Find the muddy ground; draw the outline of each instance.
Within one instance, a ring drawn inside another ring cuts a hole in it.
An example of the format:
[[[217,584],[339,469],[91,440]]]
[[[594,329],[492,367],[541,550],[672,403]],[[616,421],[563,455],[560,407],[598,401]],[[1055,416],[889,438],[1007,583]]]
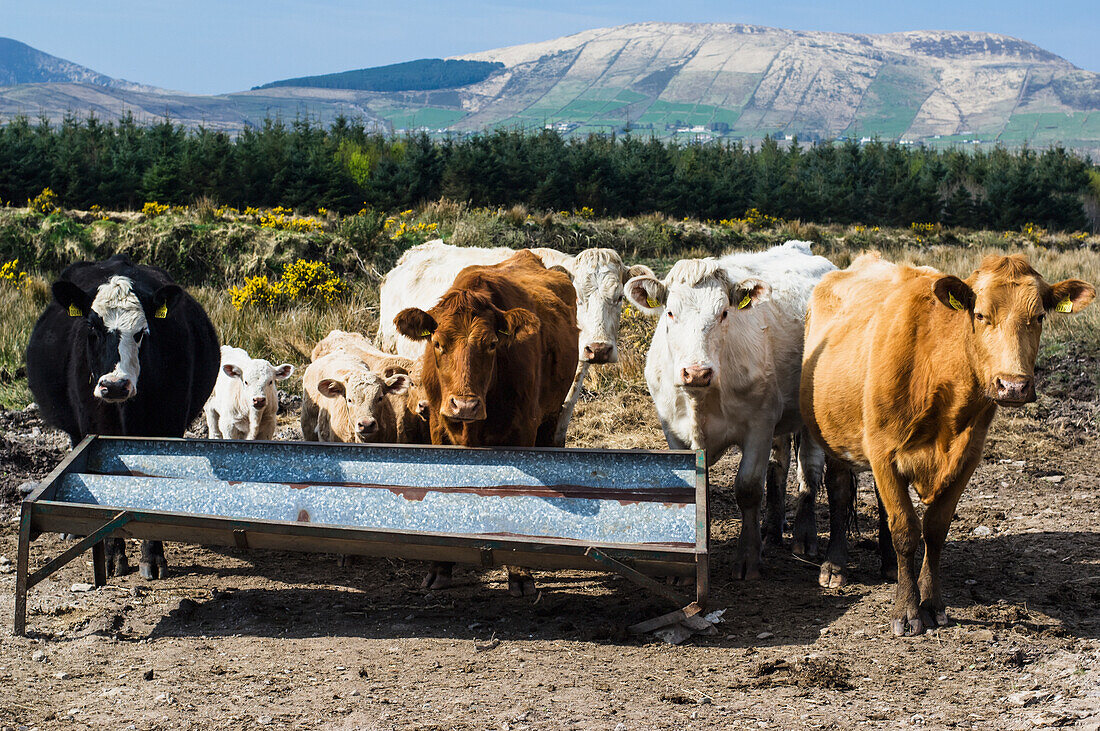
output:
[[[333,557],[169,545],[170,578],[152,583],[133,573],[95,591],[73,591],[91,579],[90,555],[75,561],[31,592],[28,638],[11,636],[18,484],[41,477],[62,456],[67,440],[42,426],[35,413],[0,412],[0,491],[5,497],[0,516],[0,727],[38,728],[379,728],[452,729],[851,728],[1019,728],[1100,725],[1100,404],[1091,378],[1068,372],[1036,404],[998,416],[981,466],[962,499],[943,559],[951,626],[916,638],[894,639],[886,623],[894,587],[879,580],[872,484],[863,477],[850,585],[833,591],[817,588],[817,566],[778,548],[767,551],[767,578],[748,584],[728,579],[739,515],[730,490],[737,458],[725,457],[713,470],[713,607],[728,609],[717,636],[692,638],[680,647],[626,633],[627,625],[668,611],[666,605],[614,576],[577,572],[541,573],[537,599],[510,598],[502,571],[460,569],[457,588],[435,593],[419,589],[423,564],[364,559],[342,570]],[[609,413],[633,414],[638,428],[603,440],[603,445],[664,446],[644,396],[582,402],[577,419],[588,428]],[[32,567],[63,550],[67,544],[51,534],[33,543]]]

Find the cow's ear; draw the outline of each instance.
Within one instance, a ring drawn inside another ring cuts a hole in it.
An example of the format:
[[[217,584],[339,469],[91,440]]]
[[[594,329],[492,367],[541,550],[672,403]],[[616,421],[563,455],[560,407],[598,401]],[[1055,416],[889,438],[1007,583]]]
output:
[[[644,276],[656,278],[656,276],[652,269],[647,266],[639,264],[636,264],[623,271],[623,283],[628,282],[631,278]]]
[[[1044,309],[1068,313],[1076,313],[1091,303],[1095,297],[1095,288],[1090,284],[1081,280],[1073,279],[1067,279],[1053,285],[1048,297],[1044,298]]]
[[[950,274],[937,279],[933,287],[933,292],[936,297],[944,306],[954,310],[972,312],[976,301],[976,296],[973,290],[962,280]]]
[[[501,313],[498,325],[498,333],[506,339],[516,342],[520,342],[537,335],[541,327],[541,321],[532,311],[522,308],[514,308]]]
[[[730,286],[728,293],[731,304],[737,309],[748,309],[769,300],[771,293],[771,287],[768,283],[756,278],[747,278]]]
[[[294,366],[291,364],[281,364],[274,369],[274,378],[279,381],[285,380],[293,374],[294,370]]]
[[[152,304],[153,316],[157,319],[165,319],[169,311],[173,310],[183,293],[183,291],[179,286],[172,284],[161,286],[154,294]]]
[[[321,380],[318,384],[318,392],[327,397],[339,397],[345,393],[344,384],[338,380],[331,378]]]
[[[73,283],[65,280],[59,280],[52,285],[53,296],[60,306],[68,312],[69,316],[74,317],[87,316],[90,311],[92,300],[86,292]]]
[[[571,272],[565,267],[559,264],[556,264],[548,268],[548,270],[558,272],[564,274],[573,282],[573,276]]]
[[[413,340],[427,340],[437,328],[437,324],[434,318],[426,312],[418,308],[406,308],[393,319],[399,333]]]
[[[407,374],[401,373],[397,373],[385,378],[385,390],[387,394],[400,395],[406,393],[411,385],[411,380]]]
[[[667,297],[667,287],[653,275],[642,275],[630,278],[624,286],[624,292],[629,301],[646,315],[655,316],[666,303]]]
[[[227,377],[234,378],[240,378],[243,376],[243,372],[241,368],[231,363],[222,364],[222,370]]]

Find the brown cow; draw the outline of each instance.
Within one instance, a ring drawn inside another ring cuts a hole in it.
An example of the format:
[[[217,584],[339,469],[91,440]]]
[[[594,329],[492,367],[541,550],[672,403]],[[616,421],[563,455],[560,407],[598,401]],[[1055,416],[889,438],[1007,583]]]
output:
[[[915,634],[947,622],[940,577],[940,559],[948,528],[961,493],[980,460],[988,428],[998,405],[1015,406],[1034,400],[1034,367],[1044,316],[1051,311],[1078,312],[1096,296],[1093,286],[1076,278],[1049,285],[1021,255],[991,256],[965,281],[930,268],[897,265],[881,260],[878,254],[864,254],[846,270],[827,274],[813,292],[808,314],[800,397],[802,414],[811,434],[823,443],[831,457],[873,472],[885,511],[898,564],[898,582],[891,626],[896,635]],[[922,527],[908,493],[911,485],[926,506]],[[917,584],[914,556],[922,536],[926,548]]]
[[[438,303],[426,312],[415,307],[402,310],[394,320],[400,333],[416,341],[430,340],[431,348],[425,348],[420,367],[423,394],[430,404],[429,420],[432,443],[468,446],[550,446],[553,442],[555,427],[576,370],[576,345],[579,334],[576,316],[576,293],[567,274],[545,268],[536,256],[525,249],[497,265],[465,267]],[[534,584],[528,571],[509,569],[509,589],[515,595],[534,594]],[[435,566],[425,585],[438,589],[450,583],[450,566]]]

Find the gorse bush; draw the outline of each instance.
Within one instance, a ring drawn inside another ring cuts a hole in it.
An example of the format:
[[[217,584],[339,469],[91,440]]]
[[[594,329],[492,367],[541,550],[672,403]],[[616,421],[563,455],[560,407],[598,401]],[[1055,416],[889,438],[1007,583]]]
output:
[[[235,309],[240,310],[249,307],[272,309],[305,303],[331,305],[348,293],[348,285],[323,262],[299,260],[285,267],[280,281],[272,282],[264,275],[248,278],[243,286],[230,288],[231,300]]]
[[[17,259],[0,265],[0,283],[8,286],[23,287],[27,282],[28,276],[26,272],[20,270],[19,265],[19,260]]]
[[[48,215],[58,209],[57,196],[51,188],[46,187],[34,198],[28,199],[27,206],[31,211],[43,215]]]

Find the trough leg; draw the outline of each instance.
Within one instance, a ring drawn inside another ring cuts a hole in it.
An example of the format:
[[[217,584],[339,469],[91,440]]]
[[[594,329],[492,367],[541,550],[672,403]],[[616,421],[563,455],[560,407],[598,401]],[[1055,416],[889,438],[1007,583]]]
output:
[[[29,553],[31,518],[30,508],[23,504],[20,522],[17,559],[16,588],[14,616],[14,634],[18,636],[25,636],[29,564]]]

